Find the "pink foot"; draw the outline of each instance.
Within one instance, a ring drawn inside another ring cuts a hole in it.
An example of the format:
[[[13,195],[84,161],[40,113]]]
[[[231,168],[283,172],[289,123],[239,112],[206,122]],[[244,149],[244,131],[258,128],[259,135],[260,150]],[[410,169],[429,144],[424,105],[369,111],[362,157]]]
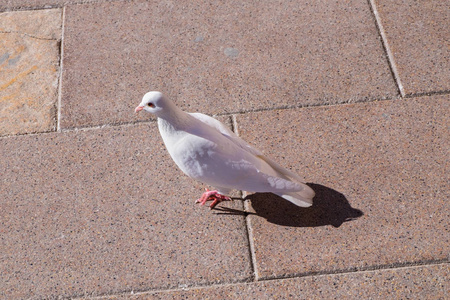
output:
[[[205,187],[205,191],[203,194],[200,198],[196,200],[196,203],[200,203],[200,205],[204,205],[207,201],[213,200],[213,201],[209,207],[212,209],[219,203],[223,201],[229,201],[233,200],[231,198],[224,195],[220,194],[217,190],[211,191],[206,188]]]

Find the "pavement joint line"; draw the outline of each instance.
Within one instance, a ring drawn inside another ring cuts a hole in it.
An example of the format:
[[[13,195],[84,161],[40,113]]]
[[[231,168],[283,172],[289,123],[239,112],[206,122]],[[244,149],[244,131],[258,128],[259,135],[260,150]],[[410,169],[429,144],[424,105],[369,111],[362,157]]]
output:
[[[5,139],[18,137],[23,136],[33,136],[47,134],[51,134],[57,132],[54,130],[46,130],[48,131],[32,132],[24,133],[12,134],[0,136],[0,140]]]
[[[379,14],[374,0],[368,0],[370,8],[373,14],[378,31],[381,38],[383,47],[387,55],[387,60],[398,89],[402,97],[405,97],[406,94],[402,83],[400,77],[395,61],[394,56],[390,48],[386,34],[386,33],[382,24],[380,15]]]
[[[258,270],[258,267],[255,250],[254,239],[253,230],[251,224],[250,214],[245,215],[245,227],[247,233],[248,245],[248,249],[251,261],[253,275],[254,279],[254,282],[258,282],[260,277]],[[244,200],[244,209],[247,213],[249,209],[249,200]],[[241,191],[242,193],[243,198],[245,198],[244,196],[244,192]]]
[[[386,101],[394,101],[404,99],[418,98],[424,96],[445,95],[450,94],[450,90],[445,90],[443,91],[429,92],[418,94],[408,94],[405,98],[399,97],[377,99],[366,101],[368,100],[360,100],[352,102],[332,103],[319,103],[304,105],[290,105],[267,108],[261,108],[250,110],[231,112],[212,114],[207,114],[214,117],[222,116],[243,115],[249,113],[254,113],[268,111],[309,108],[318,107],[331,107],[358,104]],[[139,120],[128,122],[115,122],[99,125],[88,125],[76,127],[60,128],[58,131],[52,130],[37,132],[21,133],[17,134],[0,136],[0,139],[11,138],[19,136],[32,136],[41,134],[60,133],[95,130],[98,129],[119,127],[124,126],[132,126],[140,124],[148,124],[155,123],[157,119],[150,119],[148,120]]]
[[[60,63],[59,61],[60,66],[58,82],[58,89],[57,110],[57,116],[56,120],[57,124],[56,129],[57,132],[61,132],[61,126],[60,128],[61,118],[61,113],[62,93],[62,89],[63,73],[64,67],[63,69],[64,53],[64,41],[65,23],[65,19],[66,9],[64,6],[62,9],[62,14],[61,16],[62,20],[61,37],[59,50],[60,58]]]
[[[283,105],[274,107],[266,108],[260,108],[231,112],[219,113],[212,116],[226,116],[231,114],[240,115],[250,113],[281,110],[298,109],[317,107],[331,107],[338,106],[355,104],[360,103],[367,103],[385,101],[390,101],[400,99],[402,99],[398,97],[385,97],[387,98],[365,99],[360,99],[352,101],[344,101],[337,103],[319,103],[291,105]]]
[[[232,127],[232,131],[238,136],[239,136],[239,132],[238,127],[237,119],[235,114],[233,114],[229,117],[231,117]]]
[[[397,97],[391,98],[386,97],[386,98],[367,100],[362,99],[362,100],[351,101],[336,103],[318,103],[303,105],[305,104],[297,105],[287,105],[268,108],[262,108],[239,111],[219,113],[215,114],[206,114],[213,117],[225,116],[224,117],[235,115],[241,115],[249,113],[261,112],[268,111],[285,110],[292,109],[299,109],[317,107],[331,107],[345,105],[358,104],[376,102],[397,100],[402,98]],[[107,128],[119,126],[130,126],[142,123],[151,123],[156,122],[156,119],[152,118],[154,119],[131,121],[132,122],[113,122],[105,124],[99,125],[88,125],[76,127],[61,128],[61,132],[67,132],[81,130],[87,130],[94,129]]]
[[[110,128],[123,127],[132,126],[143,123],[144,124],[148,124],[156,122],[156,120],[142,120],[144,121],[126,122],[122,122],[112,123],[100,125],[92,125],[79,127],[65,128],[61,128],[60,131],[51,130],[38,132],[21,133],[17,134],[7,135],[0,136],[0,140],[3,139],[12,138],[20,136],[31,136],[47,134],[64,133],[72,132],[96,130],[106,128]]]
[[[450,90],[443,90],[439,91],[426,92],[418,93],[413,93],[407,94],[406,93],[405,98],[415,98],[427,96],[442,95],[450,94]]]
[[[255,255],[255,249],[252,229],[248,212],[248,204],[249,206],[248,200],[245,200],[246,196],[246,192],[241,190],[240,195],[243,200],[244,211],[246,212],[244,223],[247,241],[248,254],[250,259],[251,273],[252,273],[253,281],[257,281],[259,276],[257,269],[257,261]],[[232,131],[239,137],[239,127],[235,113],[231,115],[232,127]]]
[[[302,278],[316,276],[324,276],[345,274],[375,272],[373,271],[387,270],[404,269],[425,266],[441,265],[449,264],[450,260],[447,258],[444,259],[428,260],[412,262],[402,262],[387,264],[367,266],[368,267],[354,267],[346,269],[327,270],[319,271],[313,271],[301,273],[295,273],[289,274],[285,276],[281,275],[280,276],[268,277],[261,278],[258,282],[284,279],[295,278]]]
[[[194,289],[204,289],[214,287],[223,287],[239,285],[252,284],[257,282],[250,280],[246,279],[242,279],[241,281],[230,282],[218,283],[210,282],[206,282],[201,284],[182,287],[180,286],[176,287],[172,287],[168,286],[167,288],[161,287],[153,289],[149,289],[135,290],[134,289],[128,290],[118,291],[115,293],[105,293],[94,295],[89,295],[89,294],[69,296],[61,296],[58,298],[75,300],[96,299],[103,299],[108,298],[114,296],[134,296],[150,294],[154,294],[163,292],[184,291],[188,291]]]
[[[65,6],[64,4],[50,4],[52,5],[34,6],[27,6],[7,7],[0,9],[0,14],[5,12],[24,11],[28,11],[47,10],[52,9],[61,8]],[[68,4],[70,3],[65,3]]]
[[[0,13],[7,12],[18,11],[22,11],[45,10],[50,9],[61,8],[65,7],[69,5],[75,5],[92,4],[99,3],[122,2],[132,2],[136,0],[81,0],[79,1],[68,1],[61,3],[48,4],[44,4],[36,6],[27,6],[25,5],[9,7],[10,8],[6,7],[4,9],[0,9]]]
[[[277,277],[255,281],[245,281],[230,283],[225,283],[203,284],[195,286],[191,286],[184,288],[179,287],[175,288],[159,289],[153,289],[138,291],[129,290],[117,293],[99,295],[95,296],[87,296],[89,295],[70,297],[70,299],[76,300],[87,299],[98,300],[105,299],[116,296],[137,296],[141,295],[143,296],[161,293],[185,291],[193,290],[197,289],[220,288],[230,287],[242,285],[242,286],[261,283],[266,283],[277,280],[282,281],[284,280],[313,277],[320,277],[338,275],[343,275],[357,273],[368,273],[378,271],[398,270],[411,269],[421,267],[441,265],[446,265],[450,264],[450,260],[444,259],[446,260],[435,260],[425,261],[422,263],[406,263],[397,266],[391,265],[374,266],[370,269],[358,270],[351,269],[343,270],[337,270],[334,272],[323,272],[301,276]]]

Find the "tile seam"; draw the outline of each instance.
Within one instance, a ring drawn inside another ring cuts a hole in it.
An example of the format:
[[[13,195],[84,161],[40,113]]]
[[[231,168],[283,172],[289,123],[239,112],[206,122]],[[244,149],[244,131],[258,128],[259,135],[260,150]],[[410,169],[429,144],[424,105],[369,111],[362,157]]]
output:
[[[366,103],[385,101],[391,101],[397,99],[399,99],[396,97],[392,98],[375,99],[368,101],[362,100],[360,101],[325,104],[321,103],[304,105],[288,105],[280,106],[269,108],[263,108],[247,110],[228,112],[213,114],[206,114],[213,117],[223,116],[226,117],[228,116],[259,112],[280,110],[297,109],[315,107],[333,107],[335,106]],[[116,122],[108,123],[100,125],[88,125],[76,127],[69,127],[61,129],[61,132],[65,132],[74,131],[85,129],[85,130],[101,128],[108,127],[112,127],[128,125],[132,125],[144,123],[151,123],[156,122],[156,119],[152,119],[148,120],[143,120],[127,122]],[[20,135],[26,135],[25,133]]]
[[[257,265],[254,248],[253,237],[249,216],[247,213],[248,209],[247,204],[248,201],[244,199],[245,197],[245,191],[240,191],[241,197],[243,200],[244,210],[246,213],[244,222],[247,240],[248,254],[249,254],[251,270],[253,282],[256,282],[258,279]],[[239,137],[239,129],[237,119],[235,114],[231,114],[232,126],[232,131]]]
[[[369,5],[373,15],[375,19],[376,26],[379,34],[381,38],[383,47],[387,56],[387,60],[399,92],[402,97],[406,96],[403,85],[401,81],[399,73],[395,61],[394,56],[390,48],[387,38],[386,33],[382,24],[381,19],[374,0],[369,0]]]
[[[368,272],[378,271],[385,270],[391,270],[417,267],[449,264],[450,260],[447,258],[443,259],[429,260],[398,263],[387,264],[379,265],[373,265],[365,267],[356,267],[345,269],[330,270],[318,271],[314,272],[314,271],[302,273],[293,273],[285,276],[263,277],[259,282],[276,280],[294,278],[301,278],[317,276],[337,275],[342,274],[346,274]]]
[[[53,5],[47,5],[32,7],[34,6],[27,6],[9,7],[10,8],[6,7],[0,9],[0,13],[10,12],[21,11],[28,11],[45,10],[52,9],[61,8],[65,5],[61,4],[55,4]]]
[[[258,268],[255,250],[254,240],[253,229],[252,229],[250,216],[248,213],[245,218],[245,222],[247,234],[249,249],[249,250],[253,271],[254,282],[258,282],[260,277],[258,270]],[[244,200],[244,209],[247,213],[248,212],[249,206],[249,200]],[[244,196],[243,194],[243,198],[245,198]]]
[[[64,54],[64,43],[65,21],[66,9],[65,5],[62,9],[62,17],[61,15],[62,21],[61,35],[60,48],[60,67],[59,78],[58,89],[57,110],[57,123],[56,130],[57,132],[61,132],[61,114],[62,92],[63,71],[64,65],[63,67]]]
[[[367,101],[348,102],[336,104],[323,104],[301,105],[282,106],[270,108],[264,108],[232,112],[213,114],[207,114],[214,117],[222,116],[241,115],[251,113],[270,111],[294,109],[328,107],[332,107],[346,105],[370,103],[385,101],[393,101],[404,98],[394,97],[395,98],[378,99]],[[128,122],[121,122],[109,123],[101,125],[90,125],[75,127],[60,128],[59,133],[69,132],[84,131],[125,126],[131,126],[141,124],[148,124],[155,123],[156,119],[152,119],[148,120],[143,120]],[[418,98],[426,96],[431,96],[446,95],[450,94],[450,90],[445,90],[443,91],[429,92],[417,94],[408,94],[404,97],[408,99],[414,98]],[[55,133],[55,131],[43,131],[39,132],[32,132],[0,136],[0,139],[11,138],[19,136],[26,136],[30,135],[32,136],[42,134]]]
[[[410,93],[405,95],[405,98],[417,98],[426,96],[443,95],[450,94],[450,90],[442,90],[440,91],[425,92],[415,93]]]
[[[225,116],[233,114],[238,115],[249,113],[280,110],[299,109],[305,108],[322,107],[332,107],[344,105],[358,104],[385,101],[391,101],[399,98],[397,97],[377,99],[367,100],[360,100],[337,103],[320,103],[306,104],[282,105],[274,107],[268,108],[259,108],[232,112],[222,113],[215,114],[214,116]]]
[[[20,6],[6,7],[0,9],[0,13],[6,12],[19,11],[26,11],[43,10],[59,8],[62,8],[68,5],[76,5],[91,4],[102,3],[125,2],[132,2],[136,0],[82,0],[80,1],[66,1],[62,3],[46,4],[44,4],[36,6],[28,6],[24,5]]]
[[[343,270],[340,272],[328,273],[314,274],[302,276],[282,277],[272,278],[249,282],[245,281],[230,283],[216,284],[192,286],[184,288],[150,289],[141,291],[133,292],[133,290],[127,291],[120,293],[115,293],[92,296],[87,295],[71,297],[71,299],[78,300],[89,298],[90,299],[107,299],[116,296],[137,296],[142,295],[142,296],[160,293],[168,292],[187,291],[196,289],[219,288],[229,287],[241,285],[245,286],[246,285],[261,283],[267,283],[271,281],[305,278],[312,277],[320,277],[338,275],[343,275],[361,273],[367,273],[376,271],[403,270],[421,267],[445,265],[450,265],[450,261],[446,259],[447,260],[442,260],[428,261],[423,263],[407,264],[395,267],[379,268],[352,271],[354,270]]]
[[[115,123],[111,124],[97,125],[82,127],[61,128],[60,131],[49,130],[45,131],[35,132],[30,132],[17,134],[7,135],[0,136],[0,140],[5,139],[17,137],[30,136],[42,135],[46,134],[65,133],[83,131],[97,130],[105,128],[115,128],[132,126],[140,124],[147,124],[156,123],[156,120],[151,120],[147,121],[141,121],[122,123]]]

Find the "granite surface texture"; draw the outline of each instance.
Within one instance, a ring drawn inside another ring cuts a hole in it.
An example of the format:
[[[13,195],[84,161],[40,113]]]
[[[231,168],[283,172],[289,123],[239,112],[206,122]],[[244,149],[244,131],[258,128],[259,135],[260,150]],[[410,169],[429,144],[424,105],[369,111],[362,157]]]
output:
[[[0,4],[0,299],[400,299],[448,299],[449,290],[449,189],[450,125],[449,6],[437,0],[257,1],[252,1],[48,0],[1,0]],[[233,201],[220,203],[214,211],[194,203],[206,186],[185,176],[171,159],[160,136],[155,118],[146,113],[134,114],[134,109],[148,90],[160,90],[184,110],[214,115],[247,142],[285,167],[301,175],[316,194],[311,208],[300,208],[272,194],[232,191]]]

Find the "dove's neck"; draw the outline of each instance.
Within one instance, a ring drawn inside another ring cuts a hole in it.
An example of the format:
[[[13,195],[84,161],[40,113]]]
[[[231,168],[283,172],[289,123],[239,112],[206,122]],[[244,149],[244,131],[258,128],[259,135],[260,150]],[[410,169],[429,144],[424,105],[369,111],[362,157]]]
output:
[[[188,114],[177,107],[173,106],[170,110],[166,110],[163,114],[158,114],[158,125],[160,129],[161,133],[164,132],[168,134],[174,133],[181,130],[185,130],[188,126],[189,120],[193,117]]]
[[[170,115],[166,115],[158,116],[158,126],[161,136],[168,151],[172,157],[176,162],[176,157],[173,152],[176,148],[175,146],[182,138],[186,134],[186,130],[188,127],[188,123],[190,115],[180,110],[176,113],[171,113]]]

